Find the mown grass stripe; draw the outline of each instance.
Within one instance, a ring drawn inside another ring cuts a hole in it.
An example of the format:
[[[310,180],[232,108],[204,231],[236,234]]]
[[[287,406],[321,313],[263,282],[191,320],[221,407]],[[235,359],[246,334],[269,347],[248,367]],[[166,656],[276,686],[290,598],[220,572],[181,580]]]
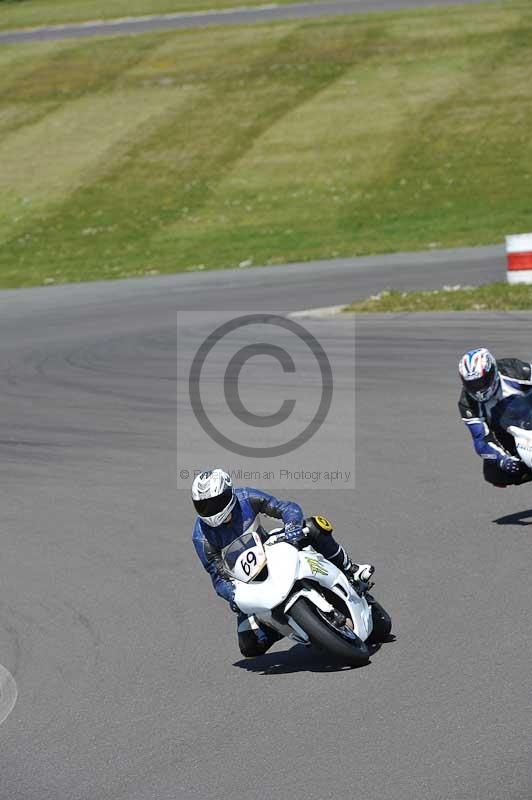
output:
[[[143,128],[151,118],[160,116],[163,109],[171,106],[172,110],[185,103],[188,93],[184,88],[179,96],[160,87],[157,91],[140,89],[80,98],[62,105],[34,124],[25,126],[23,131],[14,131],[0,143],[0,192],[3,198],[4,223],[0,228],[0,235],[24,224],[38,213],[70,196],[79,185],[97,180],[100,165],[107,169],[110,160],[117,157],[117,148],[127,149],[136,138],[138,129]],[[29,231],[25,237],[32,237]]]

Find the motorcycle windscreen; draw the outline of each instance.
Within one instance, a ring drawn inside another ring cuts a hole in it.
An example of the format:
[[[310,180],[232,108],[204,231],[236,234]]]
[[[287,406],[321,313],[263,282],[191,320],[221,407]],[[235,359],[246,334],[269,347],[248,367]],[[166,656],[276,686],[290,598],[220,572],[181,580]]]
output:
[[[247,583],[260,573],[266,563],[266,556],[262,542],[259,534],[255,532],[245,533],[236,539],[222,551],[222,555],[225,567],[233,577],[240,581]]]

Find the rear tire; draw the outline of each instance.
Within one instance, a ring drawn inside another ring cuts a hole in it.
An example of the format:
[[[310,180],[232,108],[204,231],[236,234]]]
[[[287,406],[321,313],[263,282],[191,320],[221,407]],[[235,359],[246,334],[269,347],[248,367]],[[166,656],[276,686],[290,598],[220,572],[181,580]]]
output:
[[[390,634],[392,627],[392,621],[390,616],[378,602],[371,598],[370,604],[373,622],[373,629],[367,641],[370,644],[375,644],[384,642]]]
[[[317,614],[312,605],[305,598],[300,597],[293,605],[288,613],[308,635],[311,642],[315,647],[350,665],[359,666],[366,663],[370,657],[370,653],[368,647],[359,637],[354,634],[352,639],[347,639],[337,632],[322,619]]]

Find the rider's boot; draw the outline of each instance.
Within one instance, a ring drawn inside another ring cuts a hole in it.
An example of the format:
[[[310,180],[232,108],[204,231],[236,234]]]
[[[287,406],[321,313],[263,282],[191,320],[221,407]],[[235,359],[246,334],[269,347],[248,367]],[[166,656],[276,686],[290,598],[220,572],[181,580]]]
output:
[[[330,522],[325,518],[321,516],[313,516],[306,519],[306,525],[308,529],[308,539],[314,548],[323,555],[345,574],[351,580],[360,580],[367,581],[373,573],[374,567],[369,564],[357,564],[351,560],[345,550],[335,539],[333,535],[333,528]]]
[[[373,565],[369,564],[358,564],[352,561],[342,546],[339,546],[338,553],[328,559],[344,573],[349,580],[354,581],[363,581],[368,582],[373,574],[375,569]]]

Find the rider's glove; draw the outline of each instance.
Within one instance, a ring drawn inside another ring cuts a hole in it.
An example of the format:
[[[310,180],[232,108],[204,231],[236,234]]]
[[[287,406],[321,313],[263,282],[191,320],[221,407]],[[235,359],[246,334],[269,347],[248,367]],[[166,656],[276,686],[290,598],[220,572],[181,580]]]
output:
[[[219,595],[229,603],[230,609],[236,613],[240,611],[234,600],[235,596],[235,583],[231,580],[222,580],[217,583],[216,590]]]
[[[360,581],[368,582],[373,574],[375,570],[374,566],[370,564],[365,564],[357,565],[353,564],[353,576],[355,580]]]
[[[231,587],[228,587],[228,592],[227,597],[229,604],[231,610],[235,613],[239,613],[240,609],[236,603],[234,597],[235,599],[235,586],[233,582],[229,582]]]
[[[292,521],[285,524],[283,535],[283,539],[287,542],[294,545],[298,543],[304,536],[302,524],[298,523],[294,521]]]
[[[504,456],[498,460],[498,464],[499,468],[506,473],[511,475],[515,475],[520,474],[521,470],[521,460],[512,456]]]

